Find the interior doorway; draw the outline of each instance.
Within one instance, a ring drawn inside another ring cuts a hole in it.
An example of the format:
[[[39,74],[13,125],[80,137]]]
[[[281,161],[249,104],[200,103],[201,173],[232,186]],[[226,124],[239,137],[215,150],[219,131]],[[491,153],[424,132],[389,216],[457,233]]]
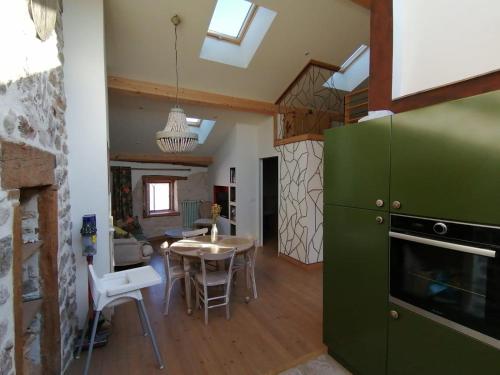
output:
[[[261,234],[262,244],[267,247],[267,246],[277,248],[278,242],[278,204],[279,196],[278,157],[261,158],[262,163],[261,174],[261,185],[262,189],[261,194],[261,216],[262,229]]]

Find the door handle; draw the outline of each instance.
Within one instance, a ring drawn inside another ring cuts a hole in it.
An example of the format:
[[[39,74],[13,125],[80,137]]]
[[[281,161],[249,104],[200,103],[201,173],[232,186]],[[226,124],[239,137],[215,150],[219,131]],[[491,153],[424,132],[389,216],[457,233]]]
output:
[[[420,237],[397,232],[389,231],[389,237],[422,244],[426,245],[438,247],[461,252],[494,258],[496,257],[496,250],[492,250],[487,248],[482,248],[455,243],[436,240],[424,237]]]
[[[375,203],[377,207],[383,207],[384,205],[384,201],[381,199],[377,199]]]
[[[398,311],[394,310],[390,310],[389,314],[390,316],[393,320],[397,320],[399,319],[399,315]]]
[[[382,216],[378,216],[376,218],[376,222],[379,224],[381,224],[385,221],[384,220]]]

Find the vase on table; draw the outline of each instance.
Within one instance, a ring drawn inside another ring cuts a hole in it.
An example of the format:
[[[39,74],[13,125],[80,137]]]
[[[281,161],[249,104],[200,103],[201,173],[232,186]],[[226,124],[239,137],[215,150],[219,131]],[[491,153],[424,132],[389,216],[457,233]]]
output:
[[[217,242],[218,235],[218,231],[216,223],[214,223],[212,224],[211,233],[211,242],[213,243]]]

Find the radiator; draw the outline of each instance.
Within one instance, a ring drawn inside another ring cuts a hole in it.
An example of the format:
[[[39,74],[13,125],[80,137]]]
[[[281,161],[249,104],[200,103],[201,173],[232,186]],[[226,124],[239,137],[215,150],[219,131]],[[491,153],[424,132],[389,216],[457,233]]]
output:
[[[199,209],[200,201],[196,200],[186,200],[181,202],[181,213],[183,217],[183,228],[194,228],[194,221],[199,218]]]

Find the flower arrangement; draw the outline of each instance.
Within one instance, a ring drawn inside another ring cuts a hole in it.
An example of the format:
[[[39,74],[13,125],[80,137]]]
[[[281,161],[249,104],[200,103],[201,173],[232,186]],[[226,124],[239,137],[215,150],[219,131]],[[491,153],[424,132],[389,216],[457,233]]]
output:
[[[216,223],[217,219],[220,215],[221,210],[221,206],[218,204],[214,203],[211,208],[212,215],[212,219],[214,224]]]

